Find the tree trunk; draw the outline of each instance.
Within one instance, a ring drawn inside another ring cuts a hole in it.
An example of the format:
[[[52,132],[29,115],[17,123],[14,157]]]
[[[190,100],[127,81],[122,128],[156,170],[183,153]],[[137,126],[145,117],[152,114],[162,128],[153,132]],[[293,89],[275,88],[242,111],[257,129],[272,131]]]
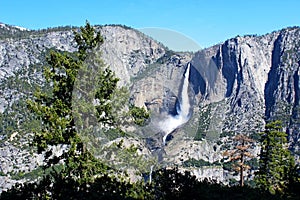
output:
[[[240,173],[240,186],[243,187],[244,185],[244,178],[243,174],[244,168],[244,157],[243,159],[244,156],[242,152],[241,156],[241,160]]]
[[[241,167],[240,172],[240,186],[243,187],[244,186],[244,182],[243,171],[243,165],[241,165],[240,169]]]

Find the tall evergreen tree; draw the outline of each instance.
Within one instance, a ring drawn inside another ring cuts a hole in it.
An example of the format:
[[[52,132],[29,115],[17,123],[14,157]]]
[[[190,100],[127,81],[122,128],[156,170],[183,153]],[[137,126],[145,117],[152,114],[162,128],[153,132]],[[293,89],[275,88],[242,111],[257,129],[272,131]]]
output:
[[[42,122],[42,130],[35,133],[34,143],[37,147],[39,153],[45,152],[45,162],[48,166],[52,166],[63,160],[66,166],[64,172],[66,177],[72,177],[79,178],[83,180],[91,178],[97,171],[102,170],[103,166],[86,148],[76,128],[74,117],[74,111],[72,102],[73,98],[73,93],[75,81],[79,71],[89,65],[86,61],[89,56],[97,46],[103,44],[103,39],[99,33],[87,22],[85,26],[80,28],[80,31],[75,32],[75,41],[78,47],[78,51],[73,53],[55,51],[51,51],[47,60],[48,64],[45,68],[44,73],[46,80],[52,87],[52,91],[49,93],[39,90],[35,94],[34,99],[27,102],[29,109],[39,116]],[[112,110],[109,101],[112,96],[113,91],[116,89],[118,80],[110,69],[106,68],[101,70],[98,75],[97,83],[90,83],[99,86],[94,92],[94,97],[99,103],[95,108],[98,121],[105,123],[110,123],[114,120],[112,116]],[[55,156],[50,147],[60,145],[64,151],[61,156]]]
[[[289,180],[289,176],[291,172],[295,166],[294,160],[290,153],[288,149],[287,134],[282,131],[282,125],[281,121],[276,121],[266,124],[265,131],[261,135],[261,149],[259,165],[259,170],[256,174],[256,182],[258,186],[262,189],[268,190],[272,193],[277,193],[275,192],[283,193],[288,185]]]

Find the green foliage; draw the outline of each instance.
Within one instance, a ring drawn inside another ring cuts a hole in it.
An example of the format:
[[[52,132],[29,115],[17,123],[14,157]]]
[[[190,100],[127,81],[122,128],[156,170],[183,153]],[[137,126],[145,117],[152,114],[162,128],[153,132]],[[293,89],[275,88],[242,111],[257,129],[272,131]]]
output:
[[[75,118],[77,127],[82,127],[81,131],[89,128],[99,123],[104,126],[106,125],[111,126],[116,125],[118,113],[117,109],[121,110],[124,105],[124,95],[121,94],[126,92],[124,88],[117,88],[117,83],[119,79],[115,77],[115,75],[103,62],[100,57],[100,53],[93,51],[88,54],[85,61],[82,65],[78,73],[77,78],[74,84],[73,90],[72,103],[73,115]],[[118,92],[123,98],[115,98]],[[121,101],[118,99],[122,99]]]
[[[221,102],[217,102],[211,103],[207,105],[200,105],[199,110],[200,108],[198,124],[198,129],[196,135],[194,139],[197,140],[207,139],[207,140],[215,142],[220,138],[221,129],[219,125],[220,121],[222,123],[223,119],[223,115],[222,113],[226,107],[226,102],[224,101],[219,101]]]
[[[228,136],[228,137],[232,137],[236,134],[234,132],[228,131],[222,131],[221,135],[220,133],[220,138]]]
[[[1,194],[1,199],[5,200],[8,199],[151,199],[205,199],[216,200],[220,199],[227,200],[243,199],[247,200],[262,199],[266,200],[287,199],[297,199],[297,197],[281,197],[277,195],[273,195],[265,191],[253,188],[247,186],[243,187],[235,186],[230,187],[216,182],[216,181],[206,179],[200,181],[188,172],[181,172],[176,168],[169,169],[163,168],[152,173],[152,182],[146,184],[142,182],[132,183],[111,175],[104,174],[95,178],[94,180],[87,182],[81,183],[69,177],[62,176],[59,172],[51,176],[47,176],[39,182],[20,184],[16,184],[12,189],[5,191]]]
[[[114,75],[112,71],[106,68],[104,72],[100,74],[99,80],[97,84],[100,90],[96,91],[95,98],[99,101],[98,105],[95,106],[97,111],[97,118],[98,118],[100,122],[105,122],[110,124],[114,124],[115,123],[115,119],[109,113],[113,112],[112,111],[112,104],[107,103],[112,97],[112,95],[117,86],[117,81],[118,83],[119,79],[114,77]],[[102,114],[105,113],[104,115]]]
[[[126,30],[134,30],[138,32],[138,31],[134,29],[129,26],[121,24],[105,24],[104,27],[106,26],[113,27],[120,27]],[[97,26],[99,26],[98,24]]]
[[[142,108],[134,106],[133,104],[130,108],[130,113],[134,120],[134,123],[140,126],[141,126],[145,125],[146,121],[150,116],[149,112],[142,107]]]
[[[246,159],[245,164],[251,167],[251,170],[258,170],[259,168],[259,160],[256,158],[252,158],[249,160],[247,160]]]
[[[288,127],[292,119],[292,115],[291,115],[293,107],[292,105],[286,102],[278,102],[274,108],[273,115],[274,115],[272,120],[275,121],[281,121],[281,125],[285,127]]]
[[[300,166],[298,165],[295,166],[295,167],[290,170],[289,176],[289,180],[287,188],[287,193],[286,191],[288,197],[295,198],[295,199],[300,197],[300,189],[299,191],[300,185]]]
[[[100,32],[95,32],[95,30],[93,26],[91,26],[89,22],[86,22],[86,23],[85,27],[80,27],[80,31],[78,32],[74,32],[75,35],[74,38],[78,46],[78,53],[77,55],[79,59],[83,61],[84,60],[85,60],[90,52],[98,45],[104,44],[103,43],[104,41],[102,36],[101,36]]]
[[[75,33],[75,40],[78,46],[78,52],[72,53],[51,51],[47,59],[48,66],[44,68],[44,75],[52,90],[51,93],[43,91],[39,88],[35,93],[34,100],[27,100],[28,108],[38,116],[41,120],[43,125],[41,131],[35,131],[34,143],[37,148],[39,153],[45,152],[45,157],[46,167],[52,166],[62,161],[65,163],[65,168],[58,173],[62,178],[69,177],[80,184],[94,180],[95,174],[104,173],[107,168],[89,152],[86,147],[76,129],[74,117],[74,111],[72,102],[73,96],[74,85],[79,71],[83,68],[87,69],[89,63],[84,63],[89,56],[93,56],[92,51],[98,44],[102,44],[103,40],[99,32],[97,34],[92,26],[87,22],[85,27],[81,28],[79,32]],[[99,87],[92,91],[95,99],[104,104],[104,106],[101,104],[95,106],[97,121],[103,124],[110,124],[115,120],[111,117],[112,107],[108,102],[111,98],[113,92],[116,87],[118,80],[108,68],[104,69],[100,68],[101,69],[98,73],[98,78],[95,85]],[[64,148],[63,152],[61,156],[54,156],[51,146],[59,145]],[[96,66],[103,61],[95,61]]]
[[[187,160],[183,162],[183,167],[196,167],[211,166],[221,166],[221,163],[217,162],[211,163],[202,159],[198,160],[197,160],[193,158],[188,160]]]
[[[247,161],[254,157],[251,152],[251,145],[254,141],[247,136],[242,134],[238,134],[240,135],[236,135],[233,139],[234,149],[230,150],[226,150],[223,155],[229,159],[229,162],[233,162],[232,167],[232,169],[240,174],[240,186],[243,187],[244,185],[244,171],[251,168],[246,162]]]
[[[148,64],[146,68],[142,71],[137,74],[136,76],[131,78],[131,81],[134,82],[138,82],[138,81],[150,76],[153,76],[154,72],[158,71],[159,70],[161,65],[166,63],[169,59],[170,60],[173,55],[175,55],[175,52],[171,50],[168,50],[167,47],[165,47],[166,51],[164,55],[156,60],[156,62],[150,64],[148,59],[148,63],[146,59],[146,64]],[[138,53],[138,51],[134,52],[137,53]]]
[[[18,39],[29,38],[38,36],[46,34],[51,32],[64,31],[68,31],[72,30],[77,29],[77,27],[71,26],[62,26],[49,28],[37,30],[21,30],[15,27],[7,25],[10,28],[8,29],[4,28],[0,28],[0,40],[9,39],[7,38],[14,39]]]
[[[207,135],[207,132],[209,128],[211,118],[212,104],[210,104],[202,108],[200,113],[199,120],[200,118],[198,128],[196,135],[194,139],[197,140],[205,139]]]
[[[150,199],[145,186],[141,185],[132,184],[126,181],[121,180],[116,177],[110,176],[106,174],[96,178],[92,181],[87,183],[81,183],[69,177],[65,177],[60,174],[56,174],[55,176],[47,176],[39,182],[27,183],[23,185],[21,184],[16,184],[11,190],[1,193],[1,199],[5,200],[6,199],[106,199]]]
[[[169,50],[167,47],[165,47],[166,51],[164,55],[156,61],[158,62],[156,63],[162,64],[166,63],[172,56],[176,54],[173,50]]]
[[[291,155],[287,147],[287,134],[282,131],[282,123],[279,121],[269,122],[265,127],[265,131],[261,135],[261,149],[259,165],[259,170],[256,175],[256,181],[257,185],[261,188],[269,191],[272,193],[284,193],[287,188],[289,180],[289,175],[294,167],[294,159]]]
[[[29,149],[28,145],[32,138],[32,134],[29,134],[35,129],[39,129],[41,123],[34,114],[30,112],[27,108],[27,99],[32,97],[35,90],[38,86],[40,78],[38,75],[42,73],[39,65],[34,65],[28,68],[21,68],[13,72],[14,75],[1,80],[0,85],[0,90],[3,91],[2,96],[8,104],[4,108],[4,112],[0,114],[1,119],[0,122],[0,133],[4,134],[3,140],[0,141],[0,144],[6,140],[10,140],[16,147],[21,148],[25,148]],[[47,86],[45,84],[40,86],[46,91],[47,90]],[[14,137],[10,136],[14,135]]]
[[[143,147],[139,144],[138,143],[134,143],[134,139],[131,140],[127,137],[117,140],[110,145],[103,148],[100,153],[106,157],[104,159],[112,168],[120,170],[121,169],[134,170],[134,173],[139,176],[143,173],[148,171],[151,167],[151,165],[155,165],[157,162],[156,158],[146,155],[141,153]]]
[[[119,129],[121,129],[121,127],[124,127],[129,125],[131,120],[130,111],[130,109],[128,112],[129,103],[130,93],[127,87],[120,87],[116,88],[113,94],[111,99],[111,103],[113,104],[111,113],[113,116],[115,120],[115,122],[114,126],[118,128]]]
[[[222,164],[224,170],[232,171],[234,169],[232,167],[233,163],[231,162],[224,162],[223,165]],[[236,161],[235,160],[235,162],[236,162]]]
[[[88,22],[85,27],[75,34],[75,40],[78,46],[78,52],[72,53],[51,51],[47,59],[48,65],[44,70],[45,79],[50,86],[50,92],[39,89],[35,92],[33,100],[27,100],[28,108],[39,117],[42,123],[42,129],[35,131],[34,141],[39,153],[45,152],[46,170],[51,169],[49,175],[45,176],[41,181],[32,185],[28,184],[22,187],[16,186],[15,194],[21,190],[23,196],[33,198],[63,198],[82,197],[89,198],[100,197],[122,199],[132,195],[140,200],[139,190],[142,194],[143,188],[123,181],[123,177],[115,177],[114,172],[94,156],[97,150],[98,142],[95,138],[105,136],[110,140],[126,134],[120,128],[129,114],[134,118],[135,122],[141,126],[150,115],[143,109],[133,106],[128,115],[124,107],[128,102],[129,91],[125,88],[118,88],[117,84],[119,80],[115,75],[102,61],[98,52],[93,50],[103,43],[103,39],[100,34],[95,32]],[[137,167],[142,171],[146,171],[148,167],[143,168],[145,162],[142,157],[138,155],[136,146],[132,145],[130,147],[116,151],[119,157],[123,163],[128,162]],[[60,145],[63,150],[62,156],[54,156],[51,146]],[[60,166],[60,162],[64,163],[62,168],[58,170],[50,166]],[[28,187],[33,191],[27,193],[21,189]],[[89,148],[91,146],[96,148]]]
[[[231,187],[220,184],[213,180],[204,179],[203,181],[199,181],[196,177],[190,174],[190,172],[181,172],[176,168],[171,169],[161,169],[153,173],[153,193],[155,194],[154,199],[211,199],[209,200],[216,199],[230,200],[237,199],[280,199],[280,197],[274,196],[266,192],[256,189],[245,186],[246,187],[233,186]]]
[[[58,52],[51,51],[50,55],[47,59],[49,66],[45,70],[45,77],[47,81],[52,83],[52,95],[44,92],[45,91],[37,90],[35,94],[35,100],[28,100],[28,108],[38,115],[43,122],[44,125],[42,131],[35,134],[35,143],[38,148],[39,153],[47,149],[48,145],[69,144],[67,145],[78,143],[78,136],[76,139],[76,133],[73,127],[72,110],[71,103],[73,86],[77,73],[77,71],[80,67],[80,61],[75,59],[70,55],[66,53],[63,54]]]
[[[159,70],[159,67],[161,64],[157,62],[150,64],[145,68],[146,69],[138,73],[135,77],[131,77],[131,82],[137,82],[143,79],[152,75],[155,71]]]
[[[63,165],[59,164],[60,165],[55,165],[46,169],[43,169],[43,167],[39,167],[29,172],[20,172],[13,174],[11,174],[11,178],[15,180],[19,180],[24,179],[31,181],[34,181],[44,176],[45,175],[49,175],[54,171],[60,171],[64,168]]]
[[[176,169],[162,169],[155,172],[153,176],[153,180],[156,194],[156,199],[179,199],[180,197],[184,197],[186,198],[195,196],[196,195],[190,192],[195,191],[196,191],[197,184],[197,180],[195,176],[193,176],[188,172],[182,173],[178,172],[178,169],[174,168]]]

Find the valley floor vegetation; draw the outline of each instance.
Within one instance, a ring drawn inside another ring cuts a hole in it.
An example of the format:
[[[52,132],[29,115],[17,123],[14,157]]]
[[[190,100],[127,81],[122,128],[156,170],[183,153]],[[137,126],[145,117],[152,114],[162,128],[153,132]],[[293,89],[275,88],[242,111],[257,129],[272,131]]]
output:
[[[51,50],[47,59],[48,64],[44,70],[44,76],[51,89],[50,93],[37,89],[33,98],[27,101],[27,107],[43,125],[35,131],[32,143],[38,152],[45,155],[43,174],[34,181],[21,184],[17,184],[10,189],[2,192],[1,199],[191,199],[273,199],[300,199],[300,183],[299,168],[295,163],[293,157],[287,148],[287,136],[282,130],[280,121],[268,122],[264,132],[260,134],[261,151],[258,170],[254,178],[255,186],[249,186],[243,182],[243,171],[248,167],[243,158],[251,156],[247,150],[247,145],[251,140],[243,136],[236,137],[237,144],[235,151],[228,152],[228,157],[235,161],[235,167],[240,174],[241,181],[239,185],[229,186],[210,179],[199,180],[189,172],[182,172],[176,167],[159,169],[152,172],[151,181],[145,180],[134,182],[129,182],[126,173],[120,173],[95,157],[91,149],[86,144],[79,133],[75,123],[79,123],[84,131],[89,129],[87,121],[94,120],[103,127],[109,127],[106,134],[111,134],[115,137],[126,135],[120,126],[122,120],[128,117],[138,125],[144,125],[149,117],[149,113],[144,109],[129,105],[127,114],[116,113],[114,106],[114,95],[122,90],[117,87],[118,79],[110,69],[98,58],[87,64],[86,60],[96,57],[93,50],[103,43],[103,37],[88,22],[75,33],[74,39],[78,48],[77,52],[70,53]],[[80,104],[78,108],[73,108],[74,86],[79,70],[89,71],[90,67],[96,67],[98,70],[93,83],[95,87],[90,90],[92,94],[82,93],[78,96],[97,101],[97,105]],[[76,121],[76,109],[85,110],[87,114],[92,111],[96,113],[94,119],[82,118]],[[51,147],[59,145],[66,147],[61,155],[55,155]]]

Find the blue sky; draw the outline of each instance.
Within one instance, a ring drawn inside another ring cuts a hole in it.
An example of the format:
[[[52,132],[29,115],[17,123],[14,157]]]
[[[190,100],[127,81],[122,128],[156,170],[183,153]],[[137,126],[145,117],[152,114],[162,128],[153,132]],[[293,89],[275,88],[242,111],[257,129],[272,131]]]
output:
[[[0,22],[20,26],[31,29],[36,29],[66,25],[74,25],[79,26],[84,25],[85,20],[89,20],[92,24],[123,24],[135,28],[155,27],[177,31],[196,41],[202,47],[207,47],[238,35],[252,34],[256,34],[260,35],[289,26],[300,26],[300,0],[234,0],[230,1],[214,0],[188,0],[184,1],[172,0],[146,0],[111,1],[93,0],[12,0],[0,0]]]

